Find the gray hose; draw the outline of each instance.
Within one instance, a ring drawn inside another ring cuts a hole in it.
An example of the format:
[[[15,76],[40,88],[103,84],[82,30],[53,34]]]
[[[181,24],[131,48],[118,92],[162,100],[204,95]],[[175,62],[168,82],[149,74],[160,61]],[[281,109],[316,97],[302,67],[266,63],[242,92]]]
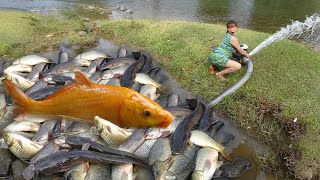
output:
[[[251,60],[247,58],[244,59],[247,65],[247,71],[245,75],[235,84],[230,88],[224,92],[216,98],[211,101],[208,103],[209,107],[213,107],[214,106],[222,100],[222,99],[236,90],[249,79],[253,70],[253,64]]]

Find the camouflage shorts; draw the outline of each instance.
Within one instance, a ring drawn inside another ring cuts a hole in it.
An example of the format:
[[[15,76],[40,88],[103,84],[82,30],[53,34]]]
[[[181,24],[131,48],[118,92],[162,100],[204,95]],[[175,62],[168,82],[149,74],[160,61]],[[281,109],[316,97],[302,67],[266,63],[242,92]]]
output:
[[[227,57],[221,54],[217,53],[211,52],[209,56],[209,61],[213,66],[219,70],[221,70],[225,69],[228,61],[229,61],[229,57]]]

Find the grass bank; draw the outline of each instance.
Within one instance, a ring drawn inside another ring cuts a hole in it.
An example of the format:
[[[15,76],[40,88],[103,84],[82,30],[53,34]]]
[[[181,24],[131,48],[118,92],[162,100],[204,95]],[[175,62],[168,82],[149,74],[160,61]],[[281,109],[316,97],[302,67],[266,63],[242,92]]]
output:
[[[215,106],[215,109],[241,127],[249,134],[270,146],[275,150],[273,154],[267,156],[261,155],[260,160],[270,170],[281,175],[285,174],[278,168],[285,167],[299,178],[314,178],[319,177],[320,167],[320,124],[319,120],[320,114],[320,97],[318,93],[320,89],[320,56],[309,47],[300,43],[286,40],[270,45],[254,56],[254,70],[250,79],[234,93]],[[43,52],[56,50],[57,46],[66,40],[78,46],[89,46],[100,37],[113,40],[119,44],[142,49],[152,54],[157,61],[166,69],[187,89],[195,94],[205,97],[209,101],[216,97],[235,83],[244,75],[246,68],[237,73],[228,76],[229,82],[221,82],[214,76],[209,75],[208,70],[209,64],[207,60],[208,54],[212,47],[218,44],[224,36],[225,26],[200,23],[164,21],[130,20],[115,20],[83,21],[79,15],[70,13],[68,19],[59,19],[51,17],[44,17],[32,14],[11,12],[0,12],[0,25],[1,42],[0,47],[0,56],[14,58],[35,52]],[[247,44],[253,49],[271,34],[262,33],[241,29],[237,36],[240,41]],[[297,122],[292,121],[297,117]]]

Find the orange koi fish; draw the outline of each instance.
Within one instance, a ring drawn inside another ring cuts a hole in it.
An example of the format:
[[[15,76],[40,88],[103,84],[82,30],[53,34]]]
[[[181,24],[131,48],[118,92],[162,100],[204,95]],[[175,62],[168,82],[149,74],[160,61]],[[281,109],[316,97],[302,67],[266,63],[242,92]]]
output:
[[[77,72],[75,75],[75,82],[69,84],[63,87],[53,94],[42,101],[37,101],[33,100],[16,87],[13,83],[6,79],[2,80],[8,92],[14,98],[14,103],[17,107],[13,112],[20,114],[24,114],[58,116],[64,116],[81,119],[89,121],[93,121],[94,117],[98,116],[122,127],[142,128],[151,127],[160,127],[165,128],[171,123],[174,117],[170,112],[164,109],[157,103],[145,96],[131,89],[118,86],[113,86],[93,83],[81,73]]]

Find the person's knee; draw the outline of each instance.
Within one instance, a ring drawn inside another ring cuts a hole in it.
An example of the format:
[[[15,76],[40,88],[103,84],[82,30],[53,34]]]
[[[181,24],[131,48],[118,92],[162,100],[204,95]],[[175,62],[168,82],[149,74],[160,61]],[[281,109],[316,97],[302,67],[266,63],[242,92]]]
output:
[[[235,63],[230,67],[234,70],[237,71],[241,69],[241,64],[239,63]]]
[[[240,70],[241,68],[241,64],[239,63],[237,64],[236,64],[234,68],[237,70]]]

